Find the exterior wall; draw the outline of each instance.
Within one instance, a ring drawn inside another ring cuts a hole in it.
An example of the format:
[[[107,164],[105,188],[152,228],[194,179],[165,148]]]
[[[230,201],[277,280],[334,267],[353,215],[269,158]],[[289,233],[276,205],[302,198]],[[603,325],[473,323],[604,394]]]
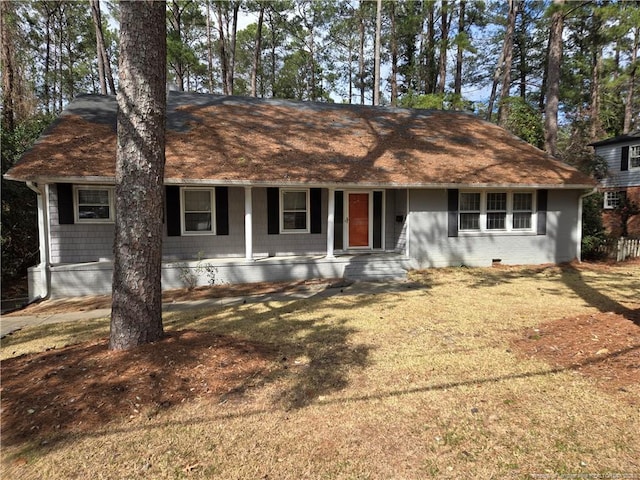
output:
[[[640,186],[640,168],[630,168],[626,171],[621,171],[621,167],[622,147],[636,145],[640,144],[640,139],[637,140],[601,146],[595,148],[595,153],[604,159],[607,163],[609,172],[608,177],[601,182],[601,186],[605,188],[618,187],[625,187]]]
[[[163,243],[163,259],[168,261],[177,260],[188,260],[201,258],[222,257],[244,257],[245,236],[244,231],[244,188],[230,187],[228,191],[229,223],[229,235],[193,235],[167,236],[167,226],[165,221]],[[258,209],[254,200],[254,220]]]
[[[622,227],[620,214],[615,210],[603,210],[603,223],[607,232],[616,237],[622,235]],[[640,237],[640,214],[636,214],[629,219],[627,223],[627,232],[629,237]],[[626,188],[626,198],[640,207],[640,186],[635,187],[630,187]]]
[[[327,210],[328,194],[326,189],[322,189],[322,195],[321,202],[322,206],[321,213],[322,222],[321,233],[317,234],[288,233],[284,234],[268,234],[267,197],[267,188],[252,188],[253,216],[253,247],[254,253],[257,257],[266,256],[274,256],[326,254],[327,226]],[[241,247],[244,254],[244,242]],[[244,212],[244,205],[241,210]]]
[[[50,210],[50,259],[52,264],[67,263],[93,262],[101,259],[113,259],[114,224],[70,224],[60,225],[58,212],[57,189],[55,184],[50,186],[49,202]]]
[[[406,245],[406,230],[407,208],[407,189],[386,190],[386,201],[385,210],[386,214],[385,221],[385,250],[404,254]]]
[[[92,224],[78,223],[67,225],[59,225],[56,185],[51,185],[50,198],[51,264],[71,264],[113,259],[114,224]],[[167,236],[166,224],[164,229],[163,246],[163,259],[169,261],[188,260],[216,257],[245,257],[244,212],[244,187],[229,188],[229,235],[197,235]],[[327,208],[327,189],[322,189],[322,234],[288,234],[268,235],[267,230],[267,201],[265,188],[252,188],[253,212],[253,250],[256,257],[313,254],[326,254]]]
[[[416,263],[419,268],[454,266],[489,266],[497,259],[503,264],[533,264],[558,263],[572,260],[578,256],[577,248],[579,236],[578,227],[578,200],[581,192],[574,190],[550,190],[548,195],[547,222],[547,234],[524,233],[520,234],[510,233],[470,234],[460,233],[458,237],[448,237],[447,191],[443,190],[410,190],[409,239],[409,255]]]

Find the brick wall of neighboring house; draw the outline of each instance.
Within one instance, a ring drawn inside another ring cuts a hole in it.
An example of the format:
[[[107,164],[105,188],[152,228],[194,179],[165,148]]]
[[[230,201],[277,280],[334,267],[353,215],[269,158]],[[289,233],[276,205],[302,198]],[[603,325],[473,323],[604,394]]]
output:
[[[621,214],[616,210],[603,210],[603,223],[607,232],[614,236],[620,236],[622,233]],[[627,225],[628,237],[640,237],[640,214],[636,214],[628,220]],[[635,187],[626,187],[626,193],[627,199],[631,200],[636,206],[640,207],[640,186]]]

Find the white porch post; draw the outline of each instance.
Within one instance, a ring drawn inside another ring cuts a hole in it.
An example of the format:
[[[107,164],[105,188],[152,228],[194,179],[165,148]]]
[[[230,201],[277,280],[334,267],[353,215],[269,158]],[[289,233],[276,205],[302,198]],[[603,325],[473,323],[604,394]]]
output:
[[[335,189],[329,187],[328,192],[328,207],[327,230],[327,258],[334,258],[334,243],[335,221]]]
[[[252,224],[252,187],[245,187],[245,257],[248,261],[253,259]]]

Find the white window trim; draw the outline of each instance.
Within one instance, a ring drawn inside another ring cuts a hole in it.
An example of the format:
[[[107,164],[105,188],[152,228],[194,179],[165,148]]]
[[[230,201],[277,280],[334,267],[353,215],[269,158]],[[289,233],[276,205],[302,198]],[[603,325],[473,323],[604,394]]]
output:
[[[310,233],[310,189],[298,188],[281,188],[279,194],[279,220],[280,234],[306,234]],[[284,195],[289,192],[304,192],[306,200],[306,229],[284,229]]]
[[[629,170],[640,170],[640,144],[636,144],[638,145],[631,145],[629,148]],[[637,159],[638,164],[635,166],[632,165],[634,159]],[[634,150],[634,148],[637,154],[635,155],[631,155]]]
[[[620,190],[608,190],[610,191],[605,191],[603,195],[603,208],[607,210],[612,210],[618,207],[622,199],[621,197],[622,191]],[[616,194],[617,200],[617,205],[612,205],[611,202],[611,197],[610,199],[608,195]]]
[[[500,190],[492,190],[483,191],[471,190],[461,190],[459,193],[459,200],[462,193],[480,193],[480,202],[479,229],[462,229],[460,221],[460,214],[466,212],[458,209],[458,229],[459,235],[483,235],[492,234],[521,235],[536,234],[537,214],[537,196],[535,191],[531,190],[510,190],[506,189]],[[487,193],[507,193],[507,207],[505,223],[506,228],[502,229],[487,229]],[[521,229],[513,228],[513,193],[526,193],[532,195],[531,228]]]
[[[114,190],[114,187],[101,185],[74,185],[73,188],[74,216],[74,223],[95,224],[111,224],[115,222]],[[79,211],[80,206],[79,201],[79,191],[94,191],[97,190],[105,190],[108,192],[109,206],[109,218],[102,219],[92,218],[80,218]]]
[[[181,232],[182,236],[193,236],[212,235],[216,235],[216,216],[215,193],[215,188],[207,187],[181,187],[180,192],[181,225]],[[194,231],[186,230],[186,220],[185,216],[186,212],[185,207],[185,191],[208,191],[210,195],[211,215],[211,230],[203,231]]]

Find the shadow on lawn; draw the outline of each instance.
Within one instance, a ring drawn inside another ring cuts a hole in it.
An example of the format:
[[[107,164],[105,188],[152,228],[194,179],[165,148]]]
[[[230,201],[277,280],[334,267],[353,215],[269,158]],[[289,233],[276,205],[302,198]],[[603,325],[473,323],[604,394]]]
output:
[[[640,327],[640,309],[631,309],[621,304],[589,285],[584,279],[580,270],[570,264],[563,266],[561,278],[564,284],[570,288],[589,305],[596,308],[602,312],[612,312],[620,314]],[[631,287],[636,292],[640,292],[640,279],[636,279]]]
[[[165,317],[166,336],[162,341],[127,352],[107,351],[107,339],[96,340],[3,361],[2,408],[2,441],[4,445],[16,445],[33,442],[50,447],[69,436],[90,436],[104,428],[105,419],[122,419],[146,416],[150,419],[163,409],[168,409],[190,399],[208,397],[214,402],[242,402],[249,391],[284,378],[290,378],[286,388],[274,402],[288,409],[304,408],[321,396],[347,387],[349,371],[366,367],[371,346],[352,344],[350,338],[355,330],[325,315],[297,318],[295,312],[315,312],[328,293],[307,299],[265,304],[269,309],[256,314],[249,306],[222,307],[207,311],[174,313]],[[349,302],[338,302],[345,310],[370,301],[368,296],[352,296]],[[82,334],[82,323],[75,323],[75,334]],[[88,330],[96,327],[93,323],[83,327]]]

